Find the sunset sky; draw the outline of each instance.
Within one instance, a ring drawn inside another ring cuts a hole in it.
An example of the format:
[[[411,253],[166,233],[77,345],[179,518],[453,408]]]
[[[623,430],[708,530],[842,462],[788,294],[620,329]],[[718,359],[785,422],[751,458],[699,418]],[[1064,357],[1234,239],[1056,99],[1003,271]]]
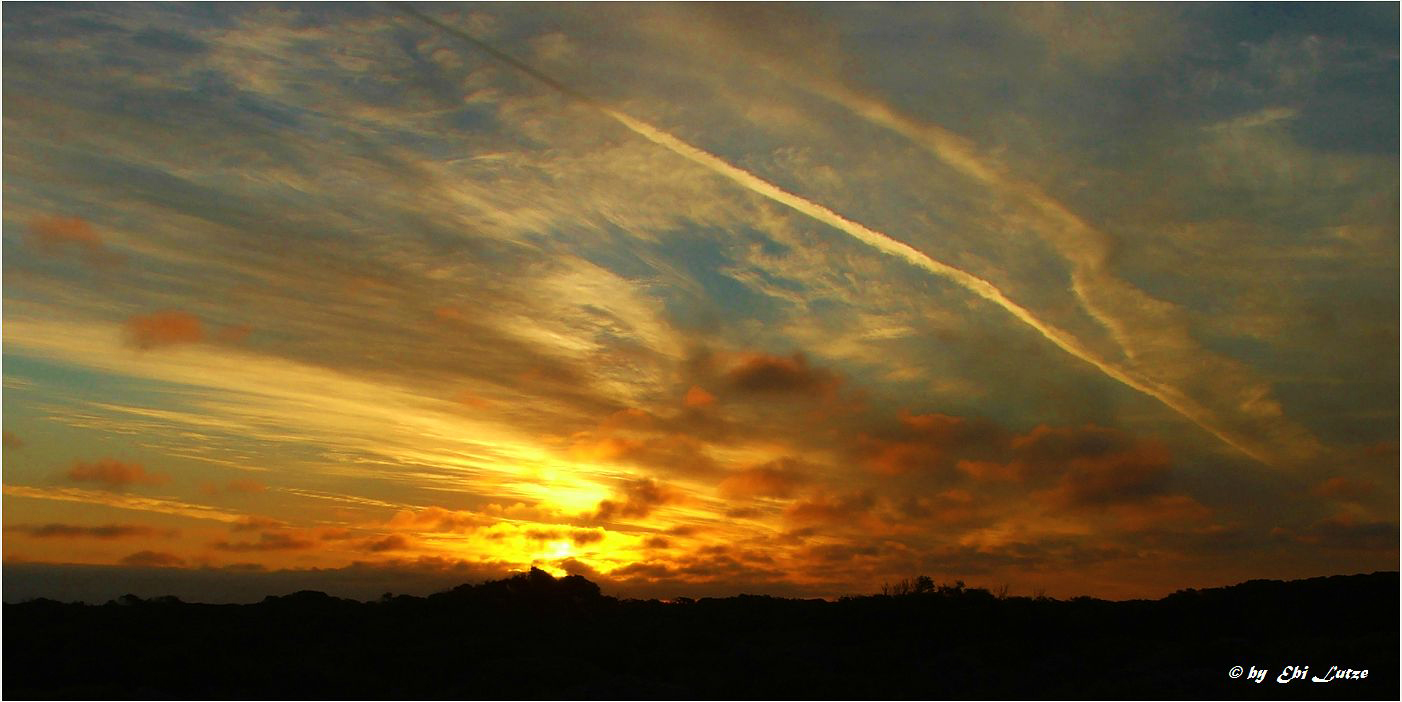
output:
[[[1399,568],[1398,5],[882,5],[422,4],[425,18],[389,5],[4,4],[3,12],[3,549],[7,601],[17,572],[102,579],[135,574],[190,599],[218,599],[221,579],[335,590],[352,580],[399,592],[539,568],[588,576],[612,595],[657,596],[751,593],[833,597],[919,573],[1027,594],[1157,597],[1180,588]]]

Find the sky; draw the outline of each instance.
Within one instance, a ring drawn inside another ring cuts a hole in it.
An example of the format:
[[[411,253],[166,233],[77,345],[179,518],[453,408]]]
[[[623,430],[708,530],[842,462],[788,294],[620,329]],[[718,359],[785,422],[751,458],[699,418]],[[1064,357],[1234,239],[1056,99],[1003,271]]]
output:
[[[536,567],[590,578],[617,596],[768,594],[822,598],[878,591],[881,583],[918,574],[1023,594],[1157,597],[1182,588],[1399,568],[1398,8],[1396,4],[423,4],[4,4],[3,13],[3,548],[6,601],[51,593],[100,601],[134,589],[207,601],[254,600],[294,585],[337,593],[426,592]]]

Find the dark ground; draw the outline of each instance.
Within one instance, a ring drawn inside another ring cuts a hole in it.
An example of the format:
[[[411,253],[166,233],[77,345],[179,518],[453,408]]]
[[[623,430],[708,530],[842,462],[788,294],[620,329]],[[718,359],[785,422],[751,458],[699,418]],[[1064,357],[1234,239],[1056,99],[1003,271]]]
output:
[[[249,605],[203,605],[128,597],[98,607],[38,600],[3,607],[3,696],[8,699],[92,698],[283,699],[674,698],[761,699],[1119,698],[1232,699],[1244,698],[1399,699],[1399,578],[1396,572],[1291,581],[1253,581],[1227,588],[1180,592],[1160,600],[1119,602],[996,597],[984,590],[945,586],[914,594],[849,598],[834,602],[747,596],[672,603],[615,600],[581,577],[556,578],[537,572],[420,598],[401,596],[363,604],[306,591]],[[1369,670],[1367,679],[1316,683],[1332,666]],[[1262,683],[1228,677],[1234,665],[1269,671]],[[1304,680],[1275,682],[1287,665],[1310,666]]]

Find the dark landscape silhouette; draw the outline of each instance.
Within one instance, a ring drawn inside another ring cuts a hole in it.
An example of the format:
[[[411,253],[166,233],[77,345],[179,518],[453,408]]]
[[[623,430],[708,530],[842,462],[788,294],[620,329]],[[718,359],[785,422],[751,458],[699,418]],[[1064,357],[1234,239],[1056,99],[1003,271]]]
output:
[[[1398,693],[1398,572],[1289,581],[1254,580],[1231,587],[1181,591],[1154,602],[1014,597],[919,577],[885,585],[881,594],[829,601],[750,596],[663,601],[617,600],[580,575],[557,578],[535,568],[528,573],[421,597],[389,595],[364,603],[307,590],[246,605],[190,604],[171,597],[143,599],[130,595],[98,606],[41,599],[4,605],[4,697],[9,698],[378,698],[382,699],[823,698],[1219,698],[1397,699]],[[1276,682],[1287,666],[1309,666],[1306,678]],[[1266,674],[1261,682],[1229,675],[1236,665]],[[1368,670],[1366,679],[1339,679],[1329,668]]]

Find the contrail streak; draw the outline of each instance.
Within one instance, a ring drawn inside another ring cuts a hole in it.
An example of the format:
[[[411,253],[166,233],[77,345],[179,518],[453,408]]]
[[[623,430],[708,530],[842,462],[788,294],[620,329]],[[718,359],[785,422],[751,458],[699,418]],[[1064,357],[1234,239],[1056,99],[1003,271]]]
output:
[[[406,5],[395,5],[397,9],[449,35],[464,41],[574,100],[593,107],[635,133],[753,192],[839,230],[880,251],[953,282],[1002,308],[1064,351],[1098,369],[1104,374],[1130,388],[1154,398],[1234,448],[1263,463],[1271,463],[1268,459],[1210,421],[1211,413],[1178,391],[1146,381],[1101,358],[1069,333],[1039,319],[1029,310],[1009,298],[991,282],[938,260],[905,243],[846,218],[823,206],[790,192],[641,120],[636,119],[565,85],[506,54],[463,32],[440,22]]]

